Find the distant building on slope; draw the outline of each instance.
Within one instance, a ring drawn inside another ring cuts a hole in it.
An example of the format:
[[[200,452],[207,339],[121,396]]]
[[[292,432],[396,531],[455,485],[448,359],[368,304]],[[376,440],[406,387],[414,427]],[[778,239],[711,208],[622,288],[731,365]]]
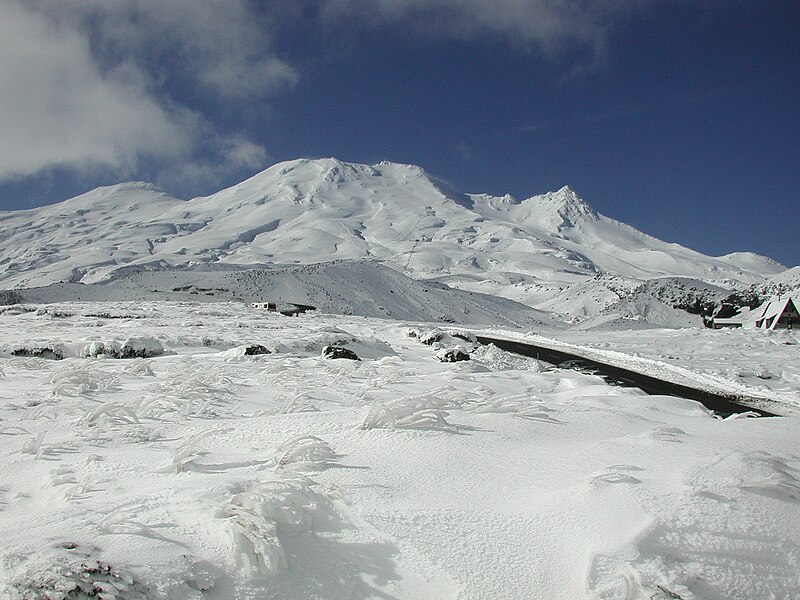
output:
[[[744,314],[726,318],[712,317],[710,321],[710,325],[713,329],[734,328],[741,328],[744,324]]]
[[[774,298],[755,309],[751,312],[755,317],[755,327],[761,329],[775,330],[776,329],[792,329],[796,327],[800,327],[800,313],[798,310],[799,303],[791,297]]]
[[[311,310],[316,310],[316,307],[308,305],[284,302],[254,302],[250,304],[252,308],[265,310],[269,312],[276,312],[286,316],[296,316]]]

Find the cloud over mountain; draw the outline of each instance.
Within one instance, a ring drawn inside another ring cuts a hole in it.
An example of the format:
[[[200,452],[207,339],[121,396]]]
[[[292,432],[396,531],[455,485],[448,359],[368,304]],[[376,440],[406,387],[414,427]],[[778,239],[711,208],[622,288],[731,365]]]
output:
[[[186,99],[200,93],[214,96],[228,102],[264,97],[292,87],[299,77],[294,69],[271,53],[268,34],[245,1],[226,2],[224,12],[218,3],[209,0],[165,2],[147,0],[81,1],[66,3],[41,0],[23,3],[12,0],[0,1],[0,83],[5,91],[0,99],[0,180],[30,176],[55,167],[85,172],[102,168],[129,177],[146,159],[168,166],[173,178],[214,180],[219,174],[262,165],[266,158],[265,149],[236,131],[224,131],[211,121],[200,105]],[[179,78],[185,88],[182,97],[175,85]]]

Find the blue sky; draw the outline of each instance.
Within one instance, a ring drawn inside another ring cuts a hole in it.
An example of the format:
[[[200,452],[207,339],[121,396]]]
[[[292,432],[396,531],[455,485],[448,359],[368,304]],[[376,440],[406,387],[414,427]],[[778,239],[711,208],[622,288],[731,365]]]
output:
[[[800,162],[800,6],[797,1],[521,0],[227,0],[0,0],[0,209],[26,208],[59,201],[98,186],[133,179],[153,181],[175,196],[187,198],[216,191],[283,159],[329,156],[356,162],[398,161],[417,164],[461,190],[527,197],[569,184],[597,210],[651,234],[714,255],[742,250],[763,253],[790,266],[800,264],[797,220]]]

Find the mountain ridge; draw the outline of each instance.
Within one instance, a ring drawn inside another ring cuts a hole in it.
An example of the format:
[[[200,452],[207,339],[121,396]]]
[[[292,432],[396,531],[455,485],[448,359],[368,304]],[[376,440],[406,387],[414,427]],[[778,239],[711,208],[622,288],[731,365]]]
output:
[[[786,269],[774,261],[746,251],[713,258],[676,244],[666,243],[596,211],[569,187],[523,199],[461,192],[417,166],[389,162],[367,165],[331,159],[296,159],[278,163],[237,184],[210,195],[186,200],[175,199],[147,182],[130,182],[99,188],[57,204],[24,211],[0,213],[0,286],[11,288],[39,286],[62,281],[91,283],[110,279],[121,271],[185,268],[216,264],[233,268],[298,265],[337,260],[374,260],[387,263],[413,278],[441,281],[454,287],[506,297],[534,307],[580,281],[605,272],[642,280],[674,276],[695,278],[730,287],[751,285]]]

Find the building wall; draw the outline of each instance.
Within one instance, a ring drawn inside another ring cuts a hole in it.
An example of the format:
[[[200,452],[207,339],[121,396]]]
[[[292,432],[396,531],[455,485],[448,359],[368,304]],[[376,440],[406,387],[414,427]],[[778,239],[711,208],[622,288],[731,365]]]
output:
[[[780,317],[774,328],[777,329],[800,329],[800,314],[798,314],[797,308],[791,301],[786,309]]]

